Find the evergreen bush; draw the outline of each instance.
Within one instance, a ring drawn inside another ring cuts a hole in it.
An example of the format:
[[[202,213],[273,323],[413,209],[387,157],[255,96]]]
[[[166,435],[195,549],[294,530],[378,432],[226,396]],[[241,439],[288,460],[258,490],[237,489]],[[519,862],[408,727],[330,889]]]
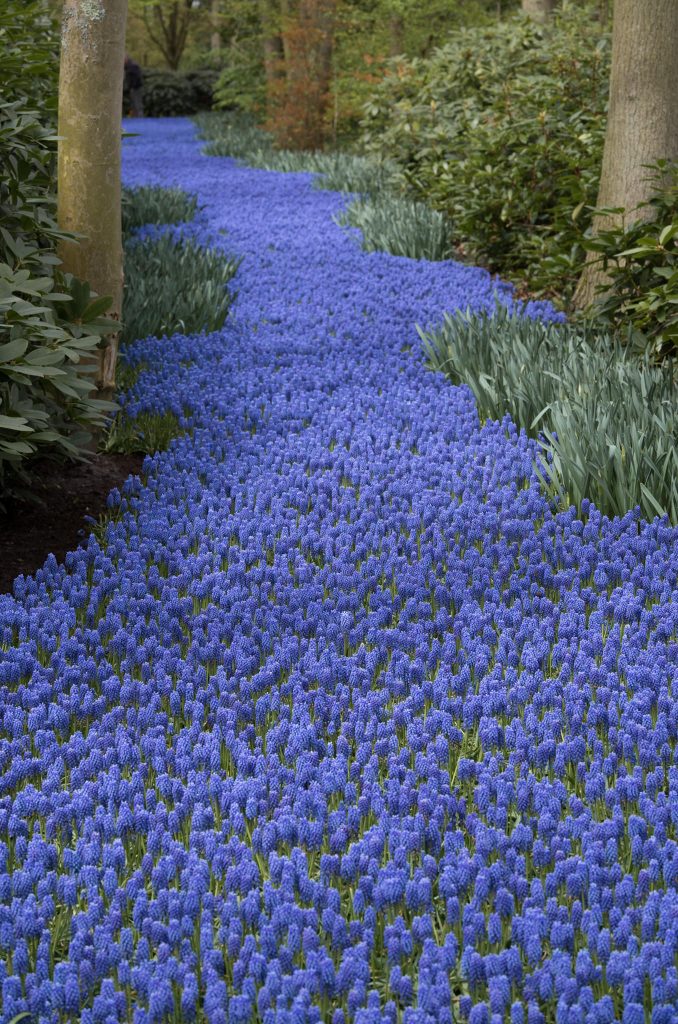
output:
[[[489,26],[462,30],[428,58],[396,58],[364,110],[363,142],[367,152],[394,162],[399,167],[398,182],[402,189],[447,214],[455,225],[456,241],[463,244],[470,258],[506,275],[526,279],[536,291],[564,294],[573,288],[582,265],[581,237],[591,219],[590,207],[596,199],[604,135],[609,69],[609,40],[599,24],[582,9],[560,14],[547,28],[518,16]],[[565,253],[571,256],[567,267],[548,258]]]
[[[87,285],[61,273],[55,247],[62,236],[55,219],[56,188],[55,141],[58,35],[46,3],[23,4],[17,0],[7,0],[0,10],[0,75],[4,89],[0,104],[0,362],[0,502],[28,480],[27,469],[35,455],[79,456],[90,439],[92,430],[102,425],[112,404],[92,398],[98,346],[111,325],[103,316],[110,300],[92,295]]]
[[[678,165],[663,161],[648,169],[654,184],[654,191],[643,210],[650,218],[627,220],[599,229],[595,237],[584,242],[585,248],[595,253],[605,275],[599,295],[586,315],[616,331],[633,331],[636,341],[649,346],[658,356],[675,355],[678,349]]]
[[[212,105],[213,89],[218,76],[214,70],[206,68],[184,73],[162,69],[143,69],[143,103],[145,116],[156,117],[190,116],[201,111],[210,110]],[[125,92],[124,101],[125,112],[129,109],[129,99]]]

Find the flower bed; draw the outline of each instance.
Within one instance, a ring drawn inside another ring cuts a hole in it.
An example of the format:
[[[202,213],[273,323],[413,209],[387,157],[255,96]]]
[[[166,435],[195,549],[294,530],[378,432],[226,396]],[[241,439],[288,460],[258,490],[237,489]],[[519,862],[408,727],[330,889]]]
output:
[[[444,309],[494,309],[494,291],[511,307],[511,292],[480,270],[361,252],[332,220],[346,198],[311,189],[308,175],[246,170],[225,159],[201,156],[190,124],[141,122],[142,135],[124,146],[127,184],[177,184],[197,195],[204,212],[194,231],[243,256],[233,313],[219,333],[135,343],[126,358],[144,366],[126,399],[127,412],[176,414],[183,433],[111,497],[110,522],[60,566],[54,559],[0,600],[0,968],[3,1024],[22,1011],[48,1022],[263,1022],[541,1024],[670,1024],[677,1019],[678,983],[677,534],[664,523],[551,511],[533,469],[536,445],[507,420],[480,425],[472,394],[425,369],[414,324],[440,321]]]

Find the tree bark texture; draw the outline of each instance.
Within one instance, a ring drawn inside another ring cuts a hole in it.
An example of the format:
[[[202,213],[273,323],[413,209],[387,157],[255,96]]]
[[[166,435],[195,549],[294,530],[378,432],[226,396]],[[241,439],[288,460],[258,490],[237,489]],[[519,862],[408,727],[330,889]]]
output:
[[[120,318],[123,286],[123,257],[121,227],[121,117],[127,0],[64,0],[59,87],[58,128],[58,222],[62,229],[83,236],[78,242],[63,242],[60,251],[64,270],[88,282],[96,293],[112,297],[111,317]],[[114,388],[118,338],[117,334],[110,337],[101,353],[97,385],[106,390]]]
[[[211,0],[210,15],[211,24],[210,45],[210,49],[213,54],[218,54],[221,48],[221,34],[220,30],[221,22],[221,4],[220,0]]]
[[[541,21],[545,21],[555,10],[557,0],[522,0],[522,9],[524,13],[536,20]]]
[[[625,208],[624,218],[627,223],[651,216],[651,209],[641,206],[652,194],[652,186],[647,165],[662,159],[678,159],[678,0],[615,0],[613,12],[612,60],[609,107],[601,175],[597,204],[598,208]],[[605,282],[604,274],[595,261],[595,254],[590,254],[573,299],[577,308],[587,308],[595,297],[597,288]],[[594,219],[593,232],[621,221],[621,215]]]

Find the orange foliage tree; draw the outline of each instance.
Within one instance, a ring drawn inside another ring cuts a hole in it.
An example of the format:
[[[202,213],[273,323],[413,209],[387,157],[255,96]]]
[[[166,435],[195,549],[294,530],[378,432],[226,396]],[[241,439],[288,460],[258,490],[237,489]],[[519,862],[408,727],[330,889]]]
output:
[[[267,86],[267,121],[279,144],[298,149],[322,148],[327,133],[335,29],[339,0],[280,0],[276,5],[270,0],[260,0],[260,11],[264,28],[264,57]]]

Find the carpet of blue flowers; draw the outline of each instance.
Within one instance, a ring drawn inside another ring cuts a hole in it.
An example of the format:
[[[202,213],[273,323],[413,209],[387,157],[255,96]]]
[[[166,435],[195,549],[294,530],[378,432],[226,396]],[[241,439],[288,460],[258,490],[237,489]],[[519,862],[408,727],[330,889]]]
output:
[[[188,121],[141,122],[141,136],[125,144],[126,184],[177,184],[198,195],[202,209],[190,229],[201,239],[243,256],[233,314],[218,334],[137,342],[125,358],[144,367],[127,397],[129,412],[175,412],[186,432],[113,496],[107,534],[0,596],[0,969],[3,1024],[25,1010],[36,1024],[190,1022],[213,1024],[452,1024],[672,1024],[678,1020],[678,533],[663,523],[551,512],[532,469],[536,447],[507,422],[480,424],[471,394],[424,368],[414,325],[440,322],[444,310],[493,308],[495,290],[509,306],[512,292],[479,269],[365,253],[331,219],[347,198],[311,188],[310,176],[244,169],[227,159],[204,157]],[[554,315],[536,304],[529,315]]]

